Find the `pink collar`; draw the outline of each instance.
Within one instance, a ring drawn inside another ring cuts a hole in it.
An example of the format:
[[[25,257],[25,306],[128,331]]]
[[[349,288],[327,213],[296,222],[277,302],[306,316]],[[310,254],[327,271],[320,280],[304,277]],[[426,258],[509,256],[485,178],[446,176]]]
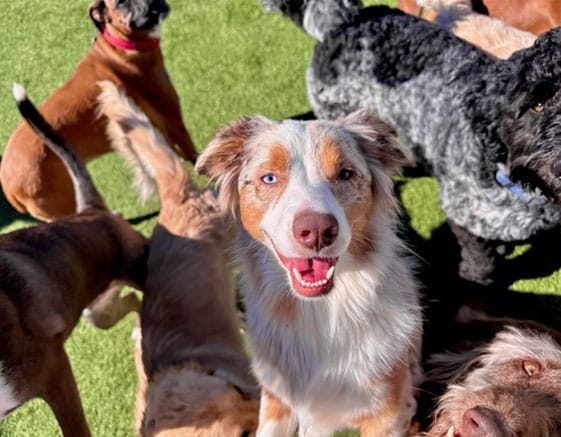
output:
[[[144,40],[128,40],[116,37],[112,35],[108,32],[107,28],[103,28],[103,34],[104,38],[113,46],[117,48],[128,50],[143,51],[152,51],[158,49],[160,46],[160,40],[159,38]]]

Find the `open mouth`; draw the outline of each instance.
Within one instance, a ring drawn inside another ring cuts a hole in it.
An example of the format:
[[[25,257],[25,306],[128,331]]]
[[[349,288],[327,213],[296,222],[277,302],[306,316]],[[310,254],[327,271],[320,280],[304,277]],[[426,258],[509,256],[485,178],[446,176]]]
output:
[[[288,258],[278,254],[280,261],[289,273],[293,290],[300,295],[304,297],[316,297],[327,294],[333,288],[335,265],[339,259],[336,258],[324,258],[320,257],[304,258]]]

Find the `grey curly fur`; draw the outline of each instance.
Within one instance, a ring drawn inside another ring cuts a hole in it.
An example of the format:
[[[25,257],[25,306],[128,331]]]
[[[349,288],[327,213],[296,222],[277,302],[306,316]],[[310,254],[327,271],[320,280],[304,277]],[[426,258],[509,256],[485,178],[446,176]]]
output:
[[[553,228],[561,218],[561,148],[561,28],[546,33],[530,48],[517,52],[507,61],[498,60],[433,24],[384,6],[356,9],[356,3],[345,16],[340,11],[348,4],[343,0],[312,0],[308,2],[264,0],[270,5],[282,3],[281,12],[286,13],[287,5],[303,7],[299,15],[324,14],[313,19],[330,30],[316,46],[306,73],[309,100],[317,117],[332,118],[366,107],[394,125],[402,140],[416,151],[418,159],[439,182],[441,206],[458,233],[462,256],[461,274],[467,279],[483,283],[492,283],[498,254],[490,254],[500,242],[524,242],[540,231]],[[496,182],[495,174],[500,165],[525,191],[523,198]],[[544,102],[544,112],[532,111],[532,105]],[[348,17],[342,24],[340,16]]]

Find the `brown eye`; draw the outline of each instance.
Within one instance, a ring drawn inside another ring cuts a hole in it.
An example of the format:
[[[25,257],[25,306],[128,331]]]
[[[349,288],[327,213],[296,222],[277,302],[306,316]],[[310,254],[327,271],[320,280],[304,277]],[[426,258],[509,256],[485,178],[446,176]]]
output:
[[[527,360],[522,362],[522,367],[525,373],[530,377],[531,377],[537,374],[541,371],[541,367],[540,364],[534,361]]]
[[[540,113],[544,111],[545,107],[543,103],[539,102],[532,107],[532,108],[535,112]]]
[[[350,179],[353,177],[354,173],[352,170],[344,168],[339,173],[337,177],[339,181],[340,180],[345,181]]]

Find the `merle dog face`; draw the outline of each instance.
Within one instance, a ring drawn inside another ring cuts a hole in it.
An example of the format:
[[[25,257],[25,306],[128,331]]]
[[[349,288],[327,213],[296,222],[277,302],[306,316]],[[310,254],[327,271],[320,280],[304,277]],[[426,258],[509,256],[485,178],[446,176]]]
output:
[[[533,47],[516,53],[510,58],[518,67],[518,76],[509,99],[511,103],[506,109],[500,128],[502,139],[509,149],[508,164],[514,181],[528,188],[540,190],[545,195],[561,203],[561,28],[556,28],[542,35]]]

